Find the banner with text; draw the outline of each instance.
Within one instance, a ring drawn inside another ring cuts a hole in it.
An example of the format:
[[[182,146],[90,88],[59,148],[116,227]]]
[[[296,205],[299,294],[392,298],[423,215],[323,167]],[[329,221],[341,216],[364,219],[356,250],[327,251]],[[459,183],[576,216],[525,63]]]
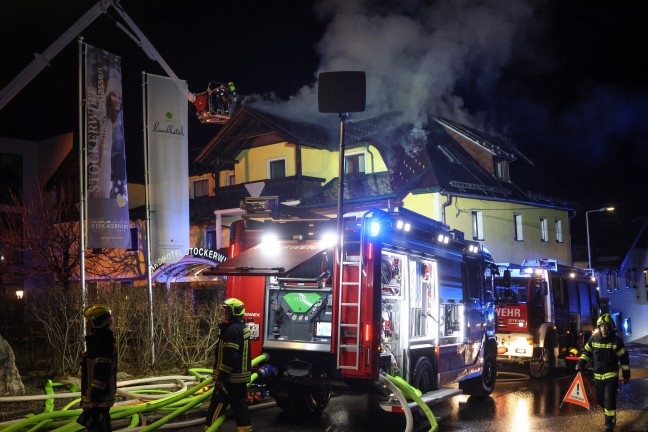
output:
[[[148,161],[150,228],[151,263],[153,267],[166,263],[175,263],[183,257],[189,247],[189,233],[188,144],[188,104],[187,99],[188,89],[185,81],[147,74],[146,81]]]
[[[85,114],[87,142],[85,157],[86,161],[87,207],[87,248],[130,248],[131,244],[126,169],[125,146],[122,103],[121,58],[117,56],[92,46],[86,44],[85,65],[85,87],[86,97]]]

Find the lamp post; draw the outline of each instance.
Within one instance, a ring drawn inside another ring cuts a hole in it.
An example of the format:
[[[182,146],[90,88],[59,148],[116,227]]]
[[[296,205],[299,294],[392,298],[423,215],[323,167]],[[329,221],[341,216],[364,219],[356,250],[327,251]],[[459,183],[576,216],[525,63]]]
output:
[[[590,241],[589,226],[589,220],[588,218],[590,213],[598,212],[611,211],[612,211],[616,208],[612,207],[606,207],[597,209],[593,210],[590,210],[585,212],[586,216],[586,227],[587,237],[588,259],[588,270],[592,270],[591,257]]]

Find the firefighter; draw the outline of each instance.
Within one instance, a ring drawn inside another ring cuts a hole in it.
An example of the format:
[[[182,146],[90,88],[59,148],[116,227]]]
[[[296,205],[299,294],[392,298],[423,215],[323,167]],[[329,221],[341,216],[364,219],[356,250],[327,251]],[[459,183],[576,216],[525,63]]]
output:
[[[109,409],[115,404],[116,385],[117,353],[114,335],[110,327],[112,323],[112,311],[107,305],[96,304],[87,308],[83,314],[86,321],[87,332],[86,339],[86,351],[82,355],[81,405],[83,412],[76,421],[87,428],[88,432],[112,432]]]
[[[616,423],[616,411],[619,374],[619,363],[621,367],[623,384],[628,384],[630,377],[629,354],[621,338],[616,335],[613,321],[609,313],[605,313],[597,319],[598,332],[592,335],[586,345],[575,370],[583,370],[589,361],[594,373],[595,384],[598,404],[604,409],[606,431],[614,431]]]
[[[227,298],[221,306],[223,313],[223,322],[220,326],[220,336],[215,351],[215,362],[213,370],[213,378],[214,390],[207,413],[205,429],[209,428],[216,419],[225,413],[227,406],[230,405],[237,425],[237,432],[252,431],[251,422],[247,404],[247,386],[251,378],[251,362],[249,345],[250,331],[243,321],[245,310],[243,302],[235,298]]]

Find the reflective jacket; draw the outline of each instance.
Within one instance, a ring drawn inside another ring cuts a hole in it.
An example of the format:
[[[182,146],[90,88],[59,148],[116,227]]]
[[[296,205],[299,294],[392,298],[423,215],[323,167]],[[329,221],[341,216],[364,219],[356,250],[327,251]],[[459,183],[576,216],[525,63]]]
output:
[[[251,362],[249,346],[249,342],[250,332],[248,327],[240,320],[233,318],[231,322],[220,325],[220,337],[215,350],[215,362],[213,370],[213,380],[234,383],[246,383],[250,382],[251,376]]]
[[[116,390],[117,352],[114,336],[112,331],[108,328],[94,329],[90,334],[86,336],[86,346],[87,350],[82,356],[82,379],[81,388],[82,392],[81,403],[82,408],[101,407],[109,407],[114,406]]]
[[[594,378],[598,380],[608,379],[618,377],[619,363],[621,366],[623,378],[630,379],[629,354],[621,338],[613,334],[604,337],[599,333],[595,333],[589,340],[584,347],[584,351],[579,360],[579,364],[582,368],[589,362],[594,372]]]

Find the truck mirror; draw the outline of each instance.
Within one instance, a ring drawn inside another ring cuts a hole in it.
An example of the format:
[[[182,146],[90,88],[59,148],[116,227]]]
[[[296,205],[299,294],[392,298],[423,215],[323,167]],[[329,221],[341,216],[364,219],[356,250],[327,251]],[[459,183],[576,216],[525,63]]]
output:
[[[506,269],[508,270],[504,270],[503,281],[504,286],[507,287],[511,287],[512,283],[511,278],[511,274],[510,270]]]

